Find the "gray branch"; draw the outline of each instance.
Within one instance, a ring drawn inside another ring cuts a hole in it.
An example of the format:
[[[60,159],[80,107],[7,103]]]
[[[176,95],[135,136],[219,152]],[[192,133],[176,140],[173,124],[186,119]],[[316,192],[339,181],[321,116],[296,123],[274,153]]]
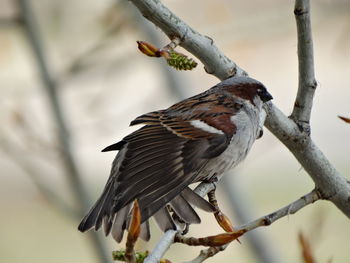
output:
[[[276,107],[271,103],[266,105],[265,109],[267,113],[265,125],[292,153],[310,176],[314,182],[323,199],[328,200],[335,204],[347,217],[350,217],[350,185],[344,177],[338,172],[313,141],[306,133],[300,131],[298,126],[295,122],[288,118]]]
[[[274,105],[270,102],[265,108],[267,115],[265,125],[293,154],[308,173],[315,183],[320,198],[328,200],[335,204],[347,217],[350,217],[350,185],[347,181],[332,165],[312,140],[309,135],[299,123],[304,122],[309,123],[314,92],[316,86],[313,70],[313,56],[310,17],[309,2],[304,0],[297,0],[295,6],[298,29],[299,82],[299,88],[296,102],[299,107],[293,111],[293,120],[289,118],[284,114]],[[179,18],[167,8],[158,0],[130,0],[139,10],[143,16],[152,22],[158,27],[171,39],[178,37],[183,41],[179,44],[199,59],[203,63],[207,73],[212,74],[222,80],[234,75],[246,75],[246,72],[223,54],[215,45],[213,40],[197,32]]]
[[[296,0],[295,5],[294,12],[296,20],[298,40],[298,51],[299,73],[299,80],[297,96],[295,102],[293,111],[291,117],[294,120],[302,127],[308,130],[312,107],[313,98],[317,84],[315,79],[314,68],[313,43],[312,38],[310,12],[310,0]]]
[[[180,45],[186,49],[200,60],[204,64],[206,72],[214,75],[221,79],[225,79],[236,74],[241,75],[248,75],[231,60],[222,53],[216,46],[211,38],[200,34],[188,25],[173,13],[158,0],[130,0],[137,7],[144,17],[161,29],[171,40],[174,38],[180,38],[182,42]]]

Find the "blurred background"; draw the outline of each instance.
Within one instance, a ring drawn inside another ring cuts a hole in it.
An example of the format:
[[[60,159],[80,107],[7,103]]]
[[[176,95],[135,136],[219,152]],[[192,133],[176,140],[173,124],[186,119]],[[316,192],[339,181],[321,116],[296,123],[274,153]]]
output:
[[[134,129],[127,126],[132,119],[143,113],[170,106],[182,97],[202,92],[218,82],[216,78],[205,73],[201,64],[193,71],[179,72],[166,66],[165,61],[144,56],[137,49],[136,40],[144,40],[162,47],[169,42],[160,30],[143,19],[134,6],[129,1],[38,0],[0,0],[0,190],[0,262],[87,262],[112,262],[110,252],[123,246],[101,235],[83,234],[76,230],[82,216],[99,196],[107,179],[115,152],[101,153],[102,148],[119,140]],[[220,49],[255,78],[263,82],[274,96],[274,103],[287,115],[291,112],[297,89],[297,56],[296,29],[292,1],[282,0],[247,1],[239,0],[196,1],[164,0],[164,4],[198,31],[213,38]],[[319,83],[314,102],[312,121],[312,136],[317,144],[340,172],[349,178],[350,126],[338,119],[337,115],[350,116],[349,98],[350,64],[350,2],[346,0],[313,0],[312,13],[316,77]],[[288,150],[265,129],[264,137],[256,142],[248,158],[220,185],[218,198],[222,208],[235,224],[241,224],[276,210],[314,189],[313,183]],[[349,243],[350,221],[329,202],[320,201],[293,215],[282,219],[270,226],[252,232],[253,246],[248,235],[233,243],[226,250],[206,262],[239,262],[246,263],[269,262],[302,262],[298,234],[301,230],[309,239],[318,262],[348,263],[350,259]],[[203,224],[191,227],[190,234],[197,237],[220,233],[213,216],[200,212]],[[165,256],[174,262],[182,262],[196,257],[201,249],[175,244]],[[138,249],[152,249],[162,233],[152,224],[152,238],[149,243],[139,242]]]

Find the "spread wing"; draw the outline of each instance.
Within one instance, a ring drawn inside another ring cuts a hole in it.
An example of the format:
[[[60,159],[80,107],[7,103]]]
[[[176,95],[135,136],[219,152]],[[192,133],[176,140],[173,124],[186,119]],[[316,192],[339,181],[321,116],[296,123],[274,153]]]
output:
[[[142,220],[145,224],[150,216],[155,215],[155,219],[164,230],[173,226],[168,210],[165,206],[168,202],[173,209],[186,223],[199,223],[200,219],[187,200],[198,200],[194,204],[209,211],[213,208],[202,198],[187,198],[196,194],[186,187],[195,181],[201,174],[205,166],[210,159],[219,156],[227,147],[236,130],[230,118],[234,112],[234,107],[228,108],[226,98],[220,100],[213,94],[201,94],[174,105],[167,110],[152,112],[136,118],[130,125],[145,124],[142,128],[125,137],[122,141],[108,147],[103,151],[120,150],[112,165],[111,174],[102,195],[95,205],[81,223],[79,228],[82,232],[94,226],[98,229],[103,221],[106,235],[112,230],[112,235],[117,241],[121,240],[123,231],[126,227],[130,206],[134,199],[138,199],[141,212]],[[215,100],[218,104],[212,104]],[[189,107],[192,111],[188,112]]]

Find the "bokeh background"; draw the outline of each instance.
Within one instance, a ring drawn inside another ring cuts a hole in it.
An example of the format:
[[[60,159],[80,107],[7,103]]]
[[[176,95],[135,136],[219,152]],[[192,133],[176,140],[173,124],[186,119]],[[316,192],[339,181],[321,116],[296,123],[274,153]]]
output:
[[[79,233],[76,228],[81,217],[82,204],[91,205],[103,189],[115,153],[100,153],[102,148],[117,141],[134,129],[127,127],[131,120],[142,113],[166,107],[178,101],[180,96],[187,96],[202,92],[218,82],[216,78],[205,73],[201,64],[191,72],[178,72],[167,67],[164,61],[143,56],[137,49],[135,40],[145,40],[163,47],[169,40],[155,27],[142,18],[129,1],[37,0],[26,1],[34,12],[28,17],[36,22],[44,56],[60,108],[68,132],[60,138],[59,123],[55,117],[47,88],[43,83],[37,61],[38,56],[33,52],[23,20],[23,12],[16,1],[0,0],[0,212],[0,262],[58,262],[103,262],[92,235]],[[292,1],[282,0],[247,1],[239,0],[164,0],[165,4],[198,31],[213,38],[220,49],[254,77],[263,82],[274,96],[274,102],[286,115],[291,112],[297,89],[296,31]],[[350,116],[349,96],[350,68],[350,2],[346,0],[313,0],[312,13],[316,77],[319,84],[314,103],[312,119],[312,137],[326,155],[343,175],[349,177],[350,126],[338,119],[337,115]],[[288,150],[266,130],[264,137],[256,143],[245,162],[226,178],[225,185],[232,184],[232,188],[220,186],[219,201],[224,211],[238,224],[242,223],[227,193],[228,188],[240,197],[238,204],[251,220],[278,209],[312,190],[314,184]],[[320,201],[263,229],[256,230],[272,262],[302,262],[297,232],[302,231],[310,241],[318,262],[350,263],[350,221],[329,202]],[[207,262],[236,262],[249,263],[266,262],[254,250],[247,237],[241,237],[242,245],[236,242]],[[166,256],[174,262],[182,262],[195,257],[201,249],[175,244]],[[192,227],[190,233],[195,236],[211,235],[220,232],[212,216],[200,212],[204,223]],[[101,233],[98,237],[102,243],[109,262],[111,262],[110,251],[122,247],[109,238],[103,238]],[[153,225],[151,242],[138,244],[138,249],[151,249],[162,233]],[[76,198],[79,191],[88,193],[84,198]],[[70,152],[75,163],[69,161]]]

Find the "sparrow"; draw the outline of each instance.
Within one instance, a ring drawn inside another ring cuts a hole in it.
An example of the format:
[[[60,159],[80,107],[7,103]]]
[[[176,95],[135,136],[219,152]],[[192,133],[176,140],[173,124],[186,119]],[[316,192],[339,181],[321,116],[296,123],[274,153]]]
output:
[[[153,216],[161,230],[176,229],[173,219],[174,214],[185,223],[189,224],[200,223],[200,219],[193,207],[197,207],[208,212],[214,212],[213,205],[195,193],[188,185],[198,182],[214,180],[239,163],[246,157],[254,141],[261,136],[264,118],[263,109],[263,104],[273,98],[263,84],[256,80],[248,77],[230,77],[204,92],[179,102],[166,109],[155,111],[141,115],[132,121],[130,125],[143,125],[142,127],[125,137],[120,141],[103,149],[102,152],[113,151],[119,151],[112,164],[110,175],[100,197],[88,213],[82,220],[78,229],[83,232],[93,228],[97,231],[102,225],[106,236],[110,233],[117,242],[121,242],[124,230],[128,227],[133,200],[138,200],[141,213],[141,232],[140,237],[145,240],[149,240],[150,234],[148,219]]]

